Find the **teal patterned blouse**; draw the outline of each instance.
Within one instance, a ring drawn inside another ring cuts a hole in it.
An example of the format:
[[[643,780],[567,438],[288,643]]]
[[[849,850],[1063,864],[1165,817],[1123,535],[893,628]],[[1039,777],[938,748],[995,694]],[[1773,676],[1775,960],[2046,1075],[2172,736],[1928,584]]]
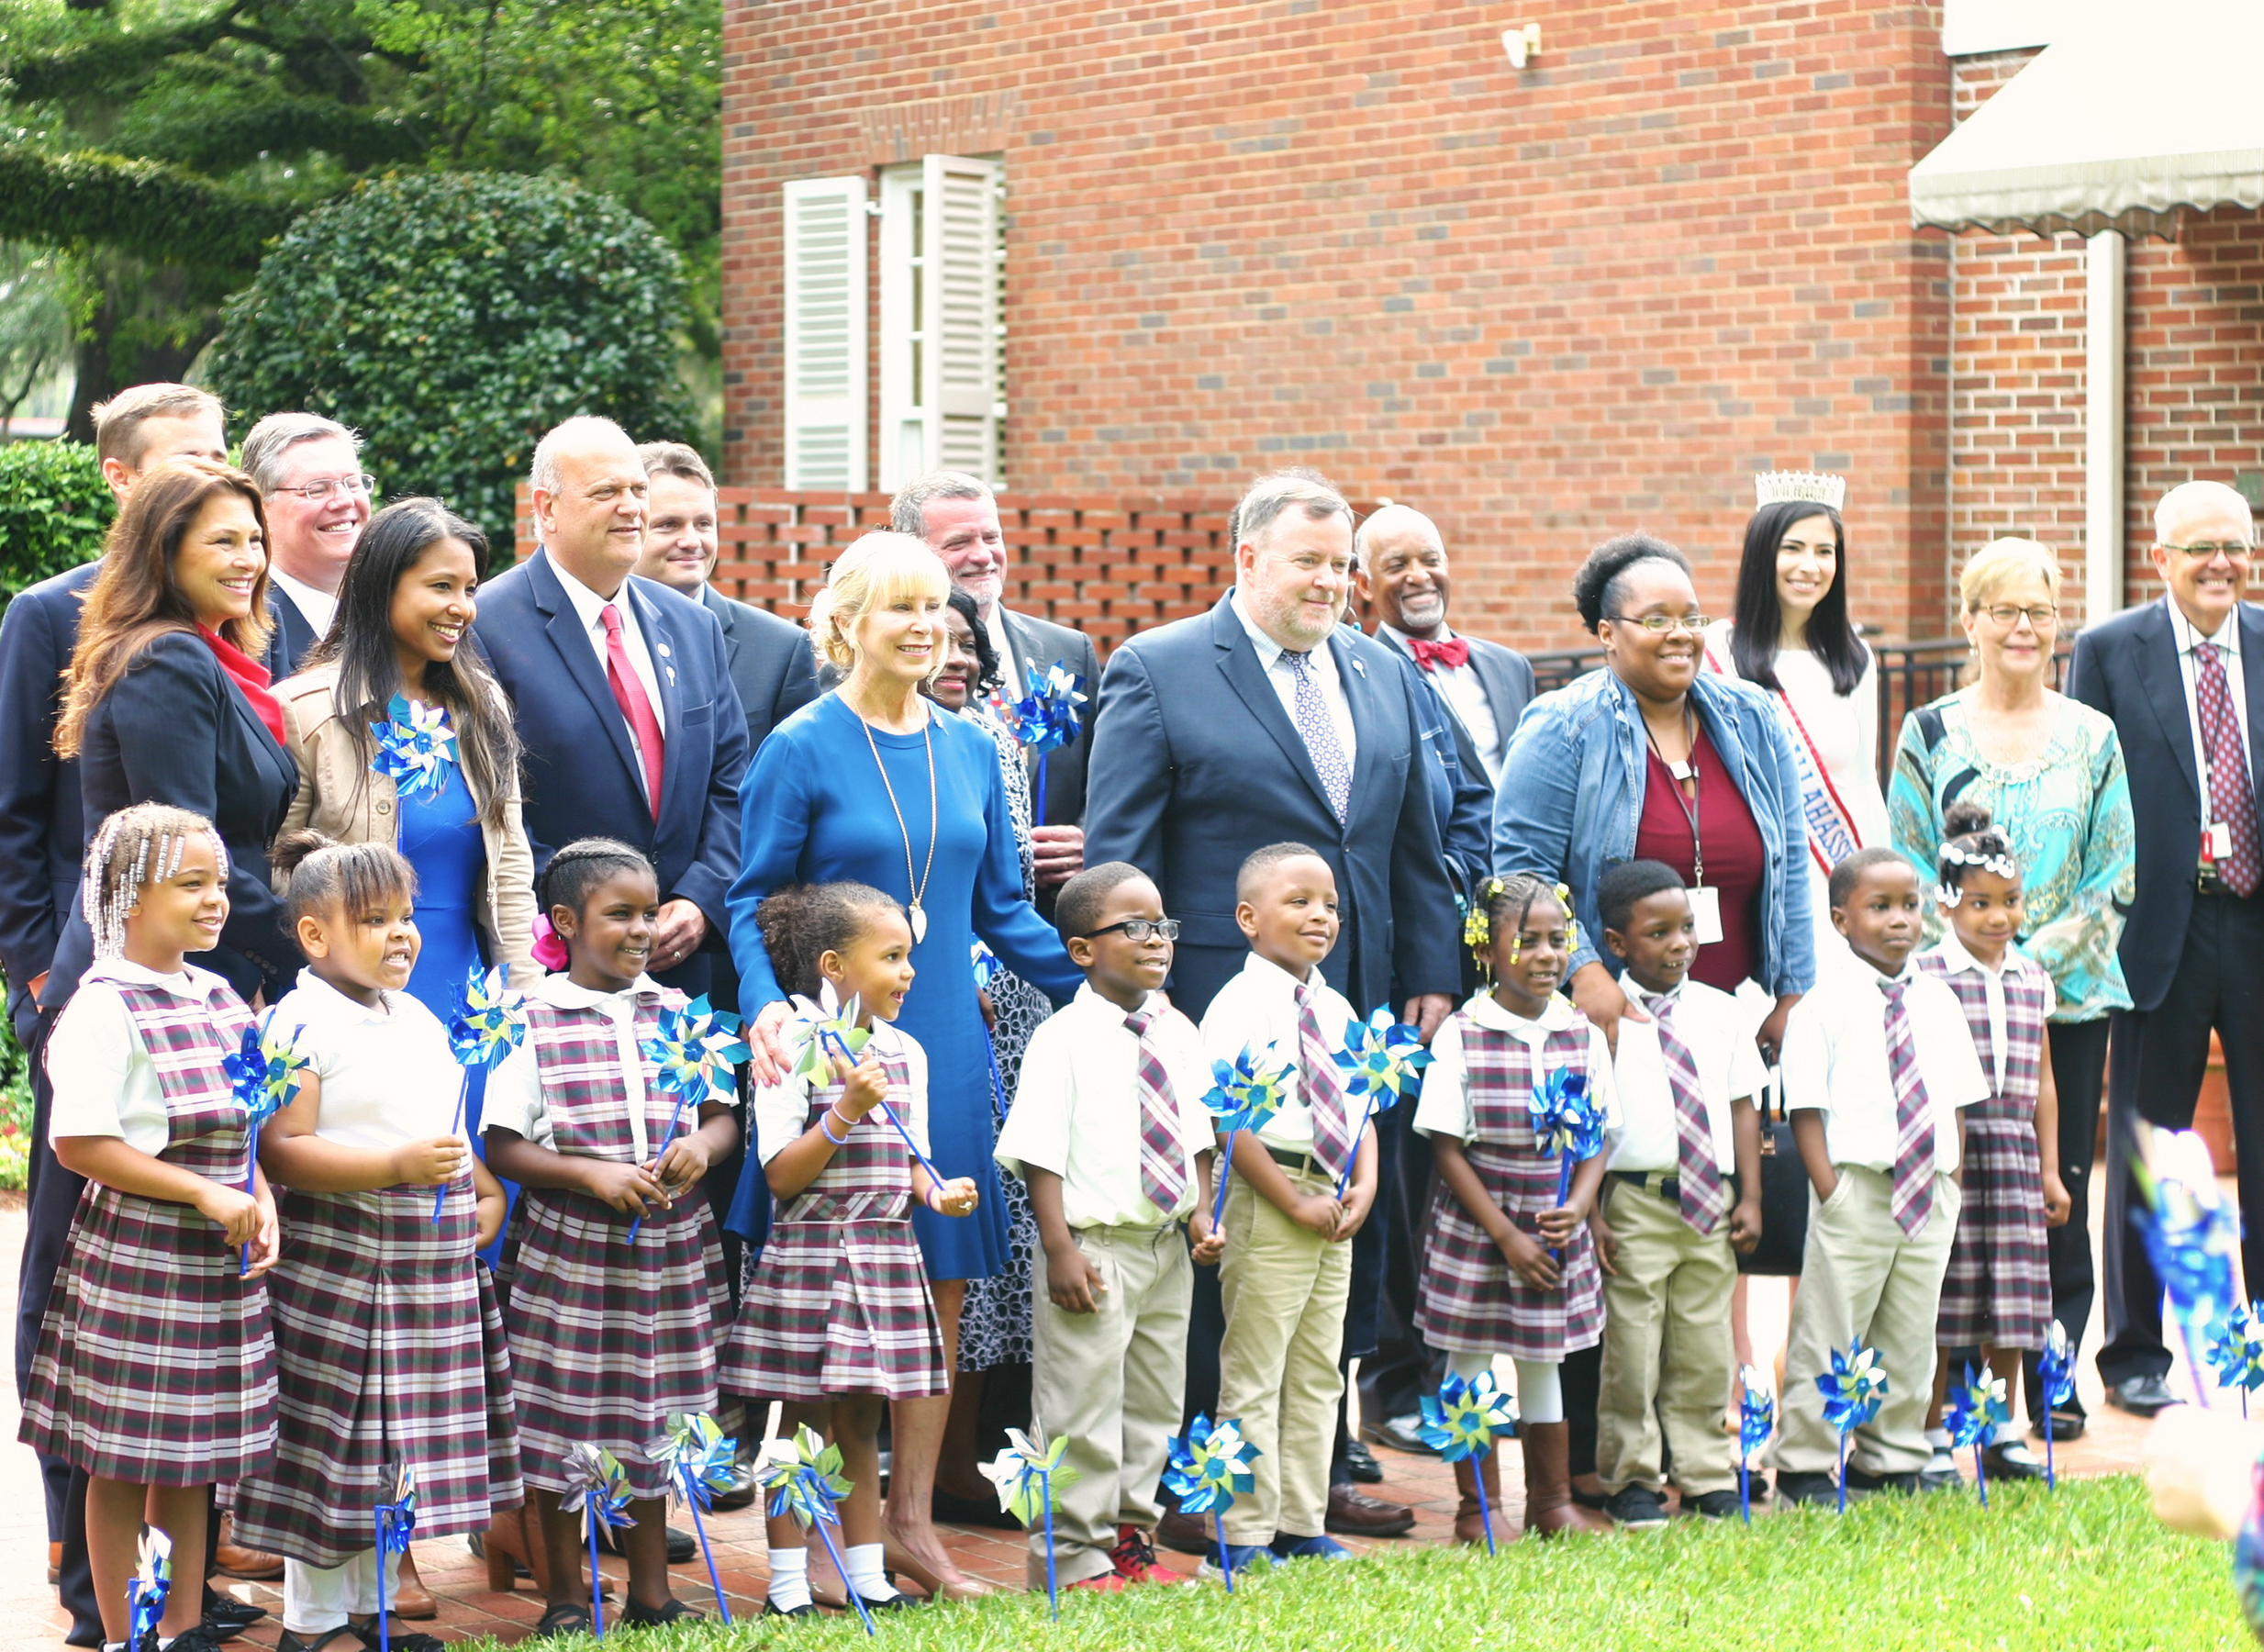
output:
[[[2135,887],[2134,821],[2125,765],[2112,720],[2078,701],[2048,692],[2056,724],[2041,759],[2014,766],[1993,763],[1977,751],[1968,722],[1969,687],[1940,698],[1907,716],[1902,729],[1888,798],[1892,846],[1918,865],[1924,888],[1932,889],[1938,875],[1943,812],[1949,803],[1969,799],[1990,809],[1992,823],[2005,832],[2023,867],[2024,923],[2019,945],[2052,976],[2059,999],[2054,1021],[2081,1022],[2132,1005],[2116,951]],[[1925,932],[1930,943],[1941,934],[1941,915],[1929,902]]]

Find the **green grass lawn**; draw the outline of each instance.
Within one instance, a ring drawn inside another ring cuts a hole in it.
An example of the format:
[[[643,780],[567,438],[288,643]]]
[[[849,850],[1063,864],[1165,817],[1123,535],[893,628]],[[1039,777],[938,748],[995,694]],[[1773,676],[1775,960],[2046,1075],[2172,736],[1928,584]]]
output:
[[[2252,1645],[2234,1602],[2227,1547],[2173,1535],[2154,1520],[2140,1481],[2117,1479],[1993,1490],[1988,1512],[1968,1493],[1861,1501],[1845,1517],[1809,1512],[1759,1518],[1751,1529],[1679,1520],[1665,1534],[1509,1546],[1498,1556],[1426,1547],[1336,1566],[1310,1562],[1238,1581],[1234,1597],[1203,1584],[1065,1601],[1060,1623],[1049,1625],[1042,1594],[913,1611],[880,1619],[879,1645],[907,1652],[1123,1648],[1137,1652],[1219,1652],[1470,1648],[1474,1652],[1585,1652],[1589,1648],[1762,1649],[2004,1647],[2015,1652],[2088,1648],[2241,1648]],[[775,1621],[632,1634],[624,1646],[670,1652],[755,1645],[837,1652],[868,1644],[854,1614],[790,1624]]]

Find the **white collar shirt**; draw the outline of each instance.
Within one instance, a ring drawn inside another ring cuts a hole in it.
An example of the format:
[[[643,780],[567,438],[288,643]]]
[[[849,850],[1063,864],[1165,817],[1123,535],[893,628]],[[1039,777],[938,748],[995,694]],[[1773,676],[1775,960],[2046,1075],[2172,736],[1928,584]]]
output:
[[[626,577],[611,599],[600,597],[553,559],[552,566],[591,645],[602,676],[608,669],[608,636],[602,615],[609,608],[620,616],[622,642],[632,670],[646,691],[656,724],[666,733],[665,715],[653,658],[641,631],[634,604],[629,600],[629,582]],[[635,731],[630,729],[631,744],[635,745]]]
[[[2236,604],[2216,633],[2206,637],[2188,620],[2172,597],[2162,597],[2169,617],[2177,651],[2197,779],[2203,802],[2204,823],[2214,818],[2208,807],[2211,753],[2203,732],[2198,703],[2198,675],[2201,664],[2193,650],[2204,641],[2217,647],[2225,675],[2234,718],[2239,731],[2242,747],[2235,765],[2242,775],[2249,772],[2247,754],[2252,750],[2245,693],[2244,666],[2240,646],[2240,604]]]
[[[1994,969],[1972,955],[1951,929],[1946,927],[1943,940],[1932,952],[1951,977],[1970,970],[1982,983],[1991,1047],[1988,1074],[1993,1096],[2004,1094],[2007,1045],[2007,1003],[2003,982],[2007,972],[2030,974],[2041,980],[2045,994],[2045,1014],[2047,1019],[2057,1005],[2057,994],[2047,971],[2009,944],[2002,966]]]
[[[328,635],[336,614],[339,599],[335,593],[323,591],[282,571],[271,563],[269,571],[271,585],[280,588],[310,625],[318,641]]]
[[[1587,1071],[1590,1096],[1603,1114],[1608,1140],[1620,1128],[1620,1109],[1611,1049],[1603,1032],[1561,994],[1550,997],[1538,1018],[1524,1018],[1504,1008],[1489,992],[1480,991],[1441,1026],[1432,1043],[1432,1060],[1425,1069],[1412,1127],[1422,1133],[1467,1142],[1476,1134],[1476,1118],[1465,1051],[1465,1025],[1509,1034],[1525,1046],[1535,1077],[1545,1077],[1544,1048],[1552,1035],[1585,1027],[1588,1034]]]
[[[153,1060],[118,989],[122,986],[158,988],[180,997],[212,999],[220,994],[234,996],[222,977],[191,965],[179,974],[162,974],[118,955],[95,961],[48,1036],[44,1059],[51,1088],[49,1141],[70,1136],[113,1136],[154,1157],[170,1144],[170,1115]]]
[[[1009,701],[1020,699],[1027,691],[1019,660],[1013,646],[1003,602],[994,602],[983,620],[986,633],[998,660],[1000,677],[999,694]]]
[[[651,1157],[647,1138],[645,1063],[634,1018],[639,1006],[675,997],[647,975],[641,975],[625,990],[608,994],[575,984],[566,973],[546,976],[529,989],[526,996],[560,1009],[596,1010],[611,1024],[622,1081],[634,1163],[643,1164]],[[538,1146],[555,1147],[555,1134],[543,1097],[534,1039],[530,1035],[503,1058],[490,1077],[483,1115],[483,1129],[506,1128]]]
[[[1289,720],[1292,729],[1297,729],[1296,687],[1297,671],[1283,647],[1256,624],[1237,586],[1229,597],[1232,611],[1249,637],[1259,664]],[[1347,774],[1353,773],[1356,753],[1356,735],[1349,702],[1329,641],[1324,641],[1307,654],[1310,677],[1318,684],[1323,704],[1341,746]]]
[[[1488,774],[1489,785],[1500,787],[1503,752],[1503,738],[1482,681],[1472,664],[1467,662],[1456,667],[1439,661],[1426,666],[1418,661],[1417,669],[1433,684],[1471,740]],[[1412,657],[1412,637],[1394,627],[1379,622],[1379,629]],[[1453,640],[1456,634],[1449,627],[1442,627],[1439,641]]]
[[[1247,1049],[1261,1065],[1286,1066],[1285,1099],[1276,1115],[1257,1133],[1262,1140],[1290,1153],[1310,1152],[1313,1142],[1310,1111],[1305,1099],[1300,1064],[1296,977],[1277,965],[1252,953],[1242,970],[1222,986],[1207,1009],[1200,1025],[1201,1050],[1206,1062],[1234,1061]],[[1332,1055],[1343,1048],[1344,1033],[1355,1017],[1350,1003],[1326,983],[1316,966],[1309,977],[1316,989],[1314,1007],[1322,1040]]]
[[[321,1082],[316,1135],[347,1146],[381,1150],[463,1131],[457,1111],[463,1072],[453,1058],[444,1027],[428,1008],[407,991],[383,992],[377,1008],[362,1004],[307,968],[274,1008],[274,1025],[291,1031],[292,1040]]]
[[[1696,1071],[1718,1169],[1727,1173],[1735,1169],[1732,1101],[1755,1098],[1767,1082],[1767,1070],[1754,1042],[1753,1012],[1732,995],[1690,979],[1670,994],[1652,994],[1623,972],[1620,983],[1634,1005],[1656,1016],[1661,1004],[1669,1004],[1668,1026],[1689,1053]],[[1612,1170],[1642,1173],[1676,1170],[1679,1163],[1679,1136],[1657,1020],[1642,1021],[1622,1019],[1613,1066],[1621,1113],[1621,1129],[1607,1166]]]
[[[1780,1057],[1780,1078],[1789,1109],[1823,1111],[1828,1155],[1834,1164],[1890,1173],[1895,1159],[1896,1104],[1885,1030],[1889,1002],[1879,972],[1851,952],[1842,960],[1829,960],[1820,968],[1815,987],[1792,1009]],[[1960,1160],[1957,1110],[1987,1099],[1990,1092],[1959,999],[1948,985],[1916,968],[1914,957],[1897,978],[1908,984],[1904,998],[1919,1066],[1933,1114],[1935,1166],[1938,1174],[1956,1172]]]

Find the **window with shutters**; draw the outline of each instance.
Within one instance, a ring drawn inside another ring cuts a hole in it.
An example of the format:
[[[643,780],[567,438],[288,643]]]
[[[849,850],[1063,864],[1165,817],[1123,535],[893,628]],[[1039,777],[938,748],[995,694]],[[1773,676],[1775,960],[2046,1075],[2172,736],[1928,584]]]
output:
[[[930,470],[946,467],[966,471],[1004,486],[1003,164],[993,159],[930,154],[918,162],[883,168],[880,175],[879,281],[879,486],[891,490]]]
[[[869,486],[867,181],[864,175],[790,181],[784,184],[784,363],[785,486],[799,489],[862,491]]]

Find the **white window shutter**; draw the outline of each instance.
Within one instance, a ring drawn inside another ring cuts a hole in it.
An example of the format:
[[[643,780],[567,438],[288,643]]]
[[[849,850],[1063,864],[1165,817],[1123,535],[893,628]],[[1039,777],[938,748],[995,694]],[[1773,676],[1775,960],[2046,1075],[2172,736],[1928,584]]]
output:
[[[857,492],[867,487],[867,183],[863,175],[789,181],[784,184],[784,349],[785,485],[787,488]]]
[[[999,162],[932,154],[923,158],[921,329],[925,341],[920,371],[927,468],[952,468],[993,480],[998,451],[998,409],[1003,398],[998,329]]]

